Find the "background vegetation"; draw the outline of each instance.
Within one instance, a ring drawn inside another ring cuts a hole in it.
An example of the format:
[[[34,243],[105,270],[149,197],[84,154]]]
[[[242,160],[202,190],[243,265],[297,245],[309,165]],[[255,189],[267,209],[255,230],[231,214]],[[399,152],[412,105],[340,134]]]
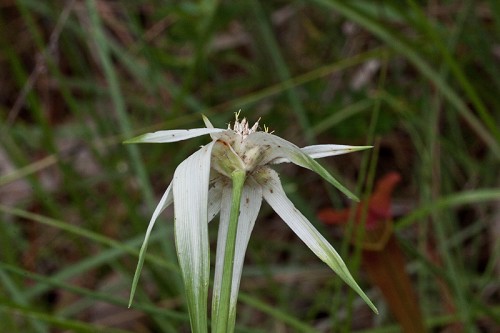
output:
[[[189,328],[172,237],[172,211],[166,213],[156,227],[133,309],[125,308],[139,249],[150,215],[179,163],[208,138],[178,144],[123,146],[122,140],[151,130],[202,127],[200,112],[208,115],[217,126],[226,126],[238,109],[252,121],[259,119],[279,135],[301,146],[314,143],[373,144],[375,150],[326,160],[322,163],[362,197],[368,194],[373,182],[388,171],[398,171],[403,179],[394,196],[392,208],[398,237],[406,252],[407,264],[429,331],[494,332],[500,325],[499,257],[500,211],[499,169],[500,149],[500,4],[497,0],[403,1],[399,0],[215,1],[5,0],[0,5],[0,322],[2,332],[184,332]],[[269,209],[261,214],[252,237],[243,276],[237,332],[399,332],[380,292],[367,280],[356,249],[351,248],[339,227],[321,227],[315,216],[320,207],[343,207],[351,203],[309,171],[280,166],[289,196],[340,251],[361,284],[382,312],[377,317],[335,277]]]

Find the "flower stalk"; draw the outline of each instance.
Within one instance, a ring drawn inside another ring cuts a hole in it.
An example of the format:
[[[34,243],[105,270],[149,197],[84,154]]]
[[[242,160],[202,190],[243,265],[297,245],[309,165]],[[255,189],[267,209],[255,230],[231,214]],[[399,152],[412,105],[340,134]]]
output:
[[[220,295],[216,295],[216,291],[214,288],[213,307],[213,313],[212,332],[219,333],[231,332],[233,330],[228,330],[228,326],[234,326],[235,316],[235,309],[231,309],[230,301],[231,291],[233,287],[232,284],[234,261],[238,224],[240,212],[240,207],[243,190],[243,186],[246,178],[246,174],[245,170],[236,170],[231,173],[232,186],[232,197],[229,223],[227,231],[224,254],[223,270]]]

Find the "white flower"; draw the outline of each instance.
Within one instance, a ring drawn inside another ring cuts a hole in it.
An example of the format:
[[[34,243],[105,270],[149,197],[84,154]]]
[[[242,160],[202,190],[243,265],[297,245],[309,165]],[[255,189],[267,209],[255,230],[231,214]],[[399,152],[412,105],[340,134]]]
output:
[[[322,260],[362,297],[376,313],[375,307],[355,282],[344,263],[333,247],[295,207],[285,194],[278,175],[269,165],[290,162],[314,171],[351,198],[358,199],[335,179],[318,163],[313,159],[342,154],[368,148],[340,145],[317,145],[300,148],[285,140],[266,131],[258,131],[258,122],[250,128],[245,118],[239,123],[237,113],[234,128],[222,129],[214,128],[208,119],[204,117],[206,127],[188,130],[171,130],[149,133],[127,141],[127,143],[163,143],[180,141],[203,135],[210,134],[212,141],[184,160],[175,170],[173,180],[167,189],[154,212],[148,227],[142,248],[132,290],[133,294],[144,259],[144,255],[152,228],[159,214],[173,202],[175,217],[175,237],[178,256],[187,294],[188,308],[191,314],[196,313],[200,319],[198,323],[192,323],[193,331],[206,330],[206,314],[210,268],[209,253],[208,224],[220,211],[220,221],[214,282],[214,309],[218,308],[218,297],[221,285],[227,231],[230,219],[232,190],[231,173],[236,170],[244,170],[246,176],[243,188],[236,238],[236,243],[230,300],[229,333],[234,326],[236,302],[245,253],[263,198],[315,254]]]

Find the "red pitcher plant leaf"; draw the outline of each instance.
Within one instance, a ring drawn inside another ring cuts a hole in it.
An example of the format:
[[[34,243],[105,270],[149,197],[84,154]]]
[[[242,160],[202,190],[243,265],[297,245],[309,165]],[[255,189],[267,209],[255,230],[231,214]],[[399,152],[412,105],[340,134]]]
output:
[[[397,239],[394,235],[391,211],[391,197],[396,185],[401,181],[401,176],[395,172],[390,172],[381,178],[376,184],[374,191],[367,201],[345,209],[339,210],[328,208],[321,210],[318,214],[319,220],[326,224],[333,224],[346,225],[351,217],[354,216],[355,228],[351,241],[360,245],[362,249],[362,264],[370,279],[381,291],[391,311],[401,326],[405,333],[420,333],[426,331],[424,325],[418,301],[410,278],[405,268],[406,261]]]

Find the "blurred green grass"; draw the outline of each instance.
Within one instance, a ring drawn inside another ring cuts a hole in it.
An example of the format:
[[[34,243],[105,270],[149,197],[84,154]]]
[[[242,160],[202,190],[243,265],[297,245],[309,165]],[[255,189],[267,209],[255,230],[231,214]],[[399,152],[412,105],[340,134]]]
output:
[[[497,1],[313,1],[164,2],[160,1],[52,1],[14,0],[0,4],[0,320],[4,332],[133,332],[142,331],[183,332],[189,328],[173,243],[171,213],[167,213],[156,227],[133,310],[125,308],[140,243],[155,203],[168,185],[176,165],[207,139],[167,145],[121,145],[122,140],[150,130],[201,127],[201,113],[207,114],[217,126],[226,126],[238,109],[252,121],[262,117],[263,122],[281,136],[301,146],[313,143],[377,144],[376,156],[367,151],[322,162],[362,196],[372,180],[392,169],[402,174],[404,180],[394,199],[399,239],[404,243],[423,312],[430,331],[461,328],[468,332],[493,332],[500,326],[499,206],[500,110],[500,6]],[[377,318],[330,273],[305,248],[269,210],[261,215],[251,240],[242,285],[237,330],[241,332],[395,332],[399,331],[377,291],[365,281],[362,269],[337,229],[322,227],[322,231],[341,253],[381,311]],[[314,221],[318,207],[348,205],[344,198],[303,169],[280,167],[288,192],[301,211]]]

